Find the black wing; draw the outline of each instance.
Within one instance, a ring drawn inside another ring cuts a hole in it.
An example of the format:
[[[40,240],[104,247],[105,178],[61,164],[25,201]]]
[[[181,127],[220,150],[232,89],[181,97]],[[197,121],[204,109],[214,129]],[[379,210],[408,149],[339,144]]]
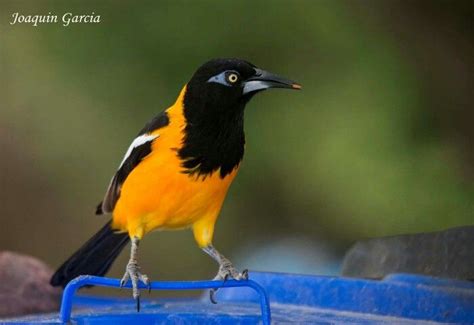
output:
[[[96,213],[97,215],[112,212],[119,198],[122,185],[130,173],[151,151],[153,142],[159,135],[151,135],[150,133],[169,124],[169,119],[166,112],[163,112],[154,118],[141,130],[128,149],[123,160],[113,178],[112,179],[106,192],[104,200],[97,206]]]

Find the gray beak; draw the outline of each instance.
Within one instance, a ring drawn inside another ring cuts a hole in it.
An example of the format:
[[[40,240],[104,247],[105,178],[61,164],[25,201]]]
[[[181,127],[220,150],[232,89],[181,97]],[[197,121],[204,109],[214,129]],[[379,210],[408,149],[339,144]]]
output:
[[[270,88],[282,88],[293,89],[298,90],[302,88],[299,84],[293,81],[284,78],[261,69],[256,69],[256,74],[248,79],[244,82],[243,95],[263,90]]]

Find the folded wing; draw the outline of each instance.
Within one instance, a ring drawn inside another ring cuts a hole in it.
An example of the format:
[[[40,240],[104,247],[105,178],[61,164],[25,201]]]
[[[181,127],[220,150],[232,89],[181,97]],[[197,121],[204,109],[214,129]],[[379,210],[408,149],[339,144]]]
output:
[[[105,195],[104,199],[97,207],[96,214],[99,215],[112,212],[119,198],[122,185],[133,169],[147,156],[151,153],[153,141],[160,137],[158,133],[152,133],[152,132],[169,124],[169,120],[166,112],[162,112],[147,124],[133,141],[129,147],[117,171],[111,181]]]

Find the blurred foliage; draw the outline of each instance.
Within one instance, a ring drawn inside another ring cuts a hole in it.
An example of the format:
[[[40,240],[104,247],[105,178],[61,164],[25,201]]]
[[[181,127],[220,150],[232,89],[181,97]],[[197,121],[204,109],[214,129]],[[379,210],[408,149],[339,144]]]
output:
[[[215,244],[231,257],[243,241],[266,243],[285,235],[324,239],[340,254],[353,242],[364,237],[434,230],[474,223],[472,75],[473,42],[472,1],[305,1],[4,1],[0,2],[0,141],[3,158],[0,162],[0,248],[31,253],[56,266],[106,221],[92,214],[128,144],[146,121],[173,103],[179,91],[199,65],[213,57],[239,57],[304,84],[301,92],[272,91],[258,96],[248,105],[246,113],[247,148],[244,163],[228,197],[217,226]],[[196,248],[189,231],[149,235],[143,246],[143,268],[157,278],[189,278],[210,277],[216,266]],[[9,26],[12,12],[27,14],[100,13],[101,24]],[[114,268],[114,275],[121,273],[125,256]]]

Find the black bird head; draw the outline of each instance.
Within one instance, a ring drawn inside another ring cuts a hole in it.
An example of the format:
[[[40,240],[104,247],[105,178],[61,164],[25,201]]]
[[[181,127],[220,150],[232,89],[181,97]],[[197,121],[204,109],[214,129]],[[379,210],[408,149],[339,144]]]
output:
[[[214,59],[201,66],[195,73],[187,85],[183,100],[184,114],[186,119],[185,136],[182,147],[179,151],[179,155],[183,161],[183,166],[190,173],[201,175],[207,175],[220,168],[220,173],[223,178],[238,165],[243,157],[245,140],[243,126],[243,118],[245,105],[255,93],[271,88],[302,89],[299,84],[261,69],[246,61],[238,59]]]
[[[261,69],[246,61],[238,59],[213,59],[201,66],[195,73],[187,85],[187,96],[194,103],[201,103],[206,107],[208,112],[215,109],[214,113],[221,111],[227,112],[230,109],[243,109],[248,100],[255,94],[266,89],[273,88],[301,89],[301,86],[293,81],[281,77]]]

